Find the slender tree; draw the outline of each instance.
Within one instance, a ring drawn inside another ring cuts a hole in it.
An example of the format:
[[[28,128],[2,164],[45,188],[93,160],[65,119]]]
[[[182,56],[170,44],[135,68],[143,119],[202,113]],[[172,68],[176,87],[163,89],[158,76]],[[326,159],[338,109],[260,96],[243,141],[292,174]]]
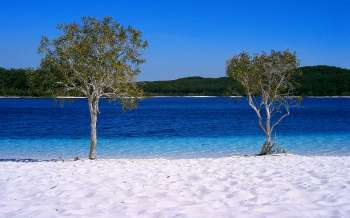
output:
[[[91,17],[83,17],[81,23],[62,24],[57,27],[63,33],[56,38],[50,41],[47,37],[43,37],[40,44],[39,51],[45,56],[42,60],[41,67],[48,70],[57,71],[61,73],[61,79],[57,82],[63,86],[66,91],[74,92],[87,97],[90,115],[91,140],[90,145],[89,159],[96,159],[97,129],[96,131],[97,118],[99,111],[99,101],[102,96],[114,100],[118,100],[124,109],[130,109],[136,106],[137,100],[142,92],[136,87],[135,78],[140,71],[140,65],[145,62],[142,56],[142,52],[147,46],[147,41],[142,40],[141,36],[141,32],[131,27],[124,27],[110,17],[106,17],[101,20]]]
[[[264,53],[252,56],[245,52],[243,52],[227,61],[226,75],[240,82],[245,91],[249,105],[255,112],[257,116],[259,125],[265,134],[265,142],[262,147],[260,154],[263,155],[269,154],[273,152],[275,143],[271,139],[272,134],[276,126],[285,118],[290,114],[290,103],[295,102],[291,96],[296,85],[294,81],[295,75],[298,74],[298,62],[295,54],[288,51],[288,50],[280,52],[272,50],[271,53]]]

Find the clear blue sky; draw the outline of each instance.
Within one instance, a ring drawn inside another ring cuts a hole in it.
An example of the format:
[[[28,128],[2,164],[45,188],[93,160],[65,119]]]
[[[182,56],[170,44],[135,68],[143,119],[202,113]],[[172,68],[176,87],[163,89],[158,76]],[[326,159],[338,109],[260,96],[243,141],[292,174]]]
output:
[[[157,80],[172,79],[192,75],[215,77],[224,75],[225,63],[229,57],[243,50],[254,53],[266,50],[287,48],[296,51],[302,65],[310,65],[325,64],[343,67],[350,67],[350,2],[345,0],[266,0],[226,1],[222,0],[208,1],[175,0],[171,1],[120,1],[116,0],[106,1],[99,0],[91,1],[66,0],[54,1],[33,1],[3,0],[1,4],[0,23],[0,66],[8,68],[17,67],[37,67],[40,62],[40,57],[36,52],[41,36],[46,35],[52,38],[58,33],[55,28],[56,24],[77,21],[83,16],[95,16],[99,18],[106,16],[112,16],[121,23],[125,25],[129,24],[141,30],[144,34],[144,38],[149,41],[149,47],[145,54],[147,62],[142,68],[143,71],[138,80]]]

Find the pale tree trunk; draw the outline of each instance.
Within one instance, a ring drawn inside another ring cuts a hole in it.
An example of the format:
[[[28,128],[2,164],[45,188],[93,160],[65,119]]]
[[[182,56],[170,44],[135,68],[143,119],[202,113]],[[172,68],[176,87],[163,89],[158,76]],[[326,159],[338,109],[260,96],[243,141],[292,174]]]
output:
[[[271,131],[270,129],[266,129],[265,138],[265,143],[263,145],[261,150],[260,155],[264,155],[269,154],[273,151],[272,150],[273,145],[271,139]]]
[[[272,150],[273,145],[271,139],[272,130],[271,125],[271,112],[269,107],[266,103],[265,105],[266,116],[265,131],[265,142],[262,147],[260,154],[260,155],[264,155],[269,154],[273,151]]]
[[[264,131],[265,135],[265,143],[263,144],[259,155],[265,155],[270,154],[274,152],[273,150],[274,144],[272,141],[271,137],[275,127],[286,117],[290,114],[289,107],[288,103],[284,103],[283,105],[286,111],[283,115],[281,115],[277,121],[273,122],[271,120],[272,116],[274,112],[276,113],[273,108],[273,105],[269,102],[267,98],[262,99],[264,107],[265,113],[265,119],[263,119],[261,112],[260,114],[260,109],[264,109],[259,107],[258,107],[254,101],[253,97],[249,92],[247,95],[249,105],[255,112],[258,118],[260,128]]]
[[[96,159],[96,153],[97,135],[97,128],[96,130],[97,123],[98,105],[98,103],[99,99],[94,97],[89,97],[88,100],[90,116],[90,144],[89,159],[93,160]]]

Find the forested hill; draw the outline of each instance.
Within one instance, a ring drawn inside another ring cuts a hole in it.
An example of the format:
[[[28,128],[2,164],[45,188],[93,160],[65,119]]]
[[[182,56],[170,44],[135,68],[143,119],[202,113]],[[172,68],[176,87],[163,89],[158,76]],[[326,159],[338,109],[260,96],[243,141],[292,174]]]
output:
[[[302,67],[301,69],[303,74],[299,80],[300,86],[297,91],[297,95],[308,96],[350,96],[350,70],[342,68],[326,66],[313,66],[311,67]]]
[[[145,82],[141,84],[146,94],[151,95],[163,95],[168,96],[181,95],[206,95],[210,96],[237,95],[243,95],[243,90],[237,81],[234,81],[226,77],[214,78],[190,77],[175,80],[163,81]],[[297,79],[299,86],[296,91],[296,95],[307,96],[342,96],[350,95],[350,70],[336,67],[326,66],[310,66],[300,68],[302,72],[302,76]]]
[[[197,95],[214,96],[237,95],[243,94],[242,89],[237,81],[230,80],[226,77],[214,78],[188,77],[175,80],[164,81],[138,82],[147,96],[182,96]],[[52,75],[37,70],[15,69],[8,70],[0,67],[0,96],[60,96],[64,95],[63,91],[55,86],[55,82],[59,77],[59,75],[52,73]],[[300,68],[303,75],[298,78],[299,86],[296,91],[295,95],[308,96],[346,96],[350,95],[350,70],[336,67],[326,66],[313,66]],[[71,96],[75,93],[69,93]]]
[[[243,93],[242,89],[238,82],[227,78],[227,77],[214,78],[192,77],[181,78],[181,79],[165,81],[141,82],[139,84],[147,95],[153,95],[176,96],[185,96],[198,95],[213,96],[234,95],[238,95]]]

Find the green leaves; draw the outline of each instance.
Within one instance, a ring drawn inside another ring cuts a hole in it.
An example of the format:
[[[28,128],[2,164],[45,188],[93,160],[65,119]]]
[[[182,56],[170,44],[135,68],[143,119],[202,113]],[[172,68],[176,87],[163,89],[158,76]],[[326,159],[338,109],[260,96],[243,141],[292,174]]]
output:
[[[128,108],[130,100],[123,99],[137,97],[141,92],[137,90],[135,79],[136,75],[140,72],[140,65],[146,61],[142,58],[142,54],[147,45],[147,41],[142,40],[142,36],[141,32],[129,26],[125,28],[110,17],[106,17],[101,20],[91,17],[83,17],[81,24],[75,23],[58,25],[58,29],[63,33],[55,39],[51,41],[45,37],[43,37],[38,51],[44,55],[42,62],[42,68],[54,68],[62,74],[62,78],[59,82],[65,85],[66,90],[74,90],[85,96],[92,96],[96,98],[105,97],[121,100],[122,104]]]
[[[261,54],[252,56],[245,52],[235,56],[228,61],[226,71],[227,76],[240,82],[244,88],[247,95],[252,95],[261,96],[265,95],[273,99],[279,96],[286,96],[292,94],[295,86],[294,79],[298,72],[298,62],[295,54],[287,50],[283,51],[277,51],[273,50],[269,53],[261,53]]]
[[[227,62],[227,75],[231,78],[236,80],[241,83],[246,93],[249,105],[255,112],[257,116],[259,125],[265,134],[265,141],[260,154],[264,155],[268,154],[272,151],[273,145],[271,141],[271,136],[276,126],[286,117],[290,115],[290,109],[291,95],[294,90],[294,83],[293,81],[298,67],[298,63],[295,54],[288,51],[278,51],[272,50],[269,54],[265,53],[252,56],[245,52],[235,56]]]

